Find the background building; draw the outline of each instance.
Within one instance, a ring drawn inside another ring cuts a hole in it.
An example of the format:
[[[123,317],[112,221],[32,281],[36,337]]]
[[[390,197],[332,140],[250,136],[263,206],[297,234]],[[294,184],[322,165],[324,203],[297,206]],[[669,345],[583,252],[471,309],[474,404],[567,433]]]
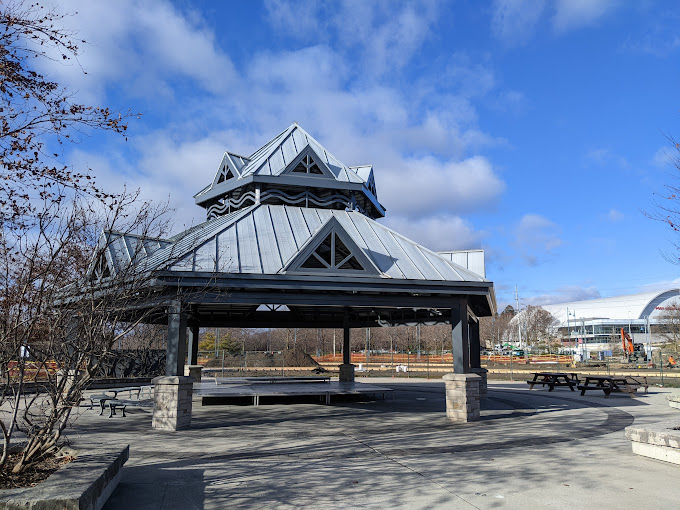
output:
[[[590,351],[605,350],[621,345],[621,329],[629,333],[635,343],[642,343],[648,348],[654,343],[668,341],[670,322],[674,315],[680,316],[680,289],[675,288],[661,292],[657,291],[637,294],[548,305],[542,307],[558,319],[558,335],[563,345],[572,347],[576,350],[586,350]]]

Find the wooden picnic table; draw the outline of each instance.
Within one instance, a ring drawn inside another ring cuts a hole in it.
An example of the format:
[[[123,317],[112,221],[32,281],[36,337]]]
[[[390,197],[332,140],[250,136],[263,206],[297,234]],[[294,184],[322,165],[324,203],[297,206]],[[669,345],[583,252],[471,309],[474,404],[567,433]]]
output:
[[[605,398],[608,398],[611,392],[623,392],[628,393],[631,398],[633,398],[639,387],[644,387],[646,394],[648,391],[647,377],[642,377],[641,380],[631,376],[611,376],[589,375],[585,377],[584,384],[578,386],[582,396],[589,390],[600,390],[604,392]]]
[[[537,384],[546,385],[549,387],[549,391],[553,391],[556,386],[568,386],[571,391],[575,391],[573,387],[579,384],[578,374],[574,373],[554,372],[535,372],[532,380],[527,380],[527,382],[530,386],[530,391]]]

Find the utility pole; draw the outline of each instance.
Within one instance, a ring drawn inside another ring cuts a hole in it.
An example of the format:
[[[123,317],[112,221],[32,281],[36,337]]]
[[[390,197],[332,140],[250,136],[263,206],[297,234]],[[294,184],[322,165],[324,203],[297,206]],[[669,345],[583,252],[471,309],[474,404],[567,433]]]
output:
[[[420,328],[420,324],[417,324],[416,328],[417,340],[417,356],[419,360],[421,356],[421,345]]]
[[[521,348],[522,346],[521,328],[520,325],[519,306],[518,293],[518,289],[516,284],[516,303],[517,309],[516,314],[517,318],[518,336],[519,347]]]

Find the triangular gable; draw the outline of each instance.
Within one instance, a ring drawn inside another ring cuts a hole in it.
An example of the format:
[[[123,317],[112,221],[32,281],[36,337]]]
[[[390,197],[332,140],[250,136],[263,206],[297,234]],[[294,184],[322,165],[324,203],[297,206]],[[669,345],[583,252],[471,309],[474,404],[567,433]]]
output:
[[[308,144],[300,152],[286,167],[280,175],[288,174],[292,175],[316,177],[323,177],[335,179],[335,176],[314,150]]]
[[[289,273],[319,274],[339,276],[380,276],[380,271],[355,243],[336,218],[332,216],[305,245],[300,251],[287,265],[283,271]]]
[[[217,172],[214,178],[212,185],[213,187],[222,182],[224,182],[235,177],[238,174],[235,174],[235,169],[230,168],[228,156],[226,152],[223,157]]]

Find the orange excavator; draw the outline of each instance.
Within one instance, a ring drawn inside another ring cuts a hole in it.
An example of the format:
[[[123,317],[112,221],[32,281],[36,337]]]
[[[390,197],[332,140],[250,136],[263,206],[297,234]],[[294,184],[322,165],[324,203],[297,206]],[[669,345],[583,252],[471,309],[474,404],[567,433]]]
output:
[[[644,346],[641,344],[635,344],[629,334],[621,327],[621,335],[624,354],[627,358],[629,362],[634,362],[647,361],[647,357],[644,350]]]

